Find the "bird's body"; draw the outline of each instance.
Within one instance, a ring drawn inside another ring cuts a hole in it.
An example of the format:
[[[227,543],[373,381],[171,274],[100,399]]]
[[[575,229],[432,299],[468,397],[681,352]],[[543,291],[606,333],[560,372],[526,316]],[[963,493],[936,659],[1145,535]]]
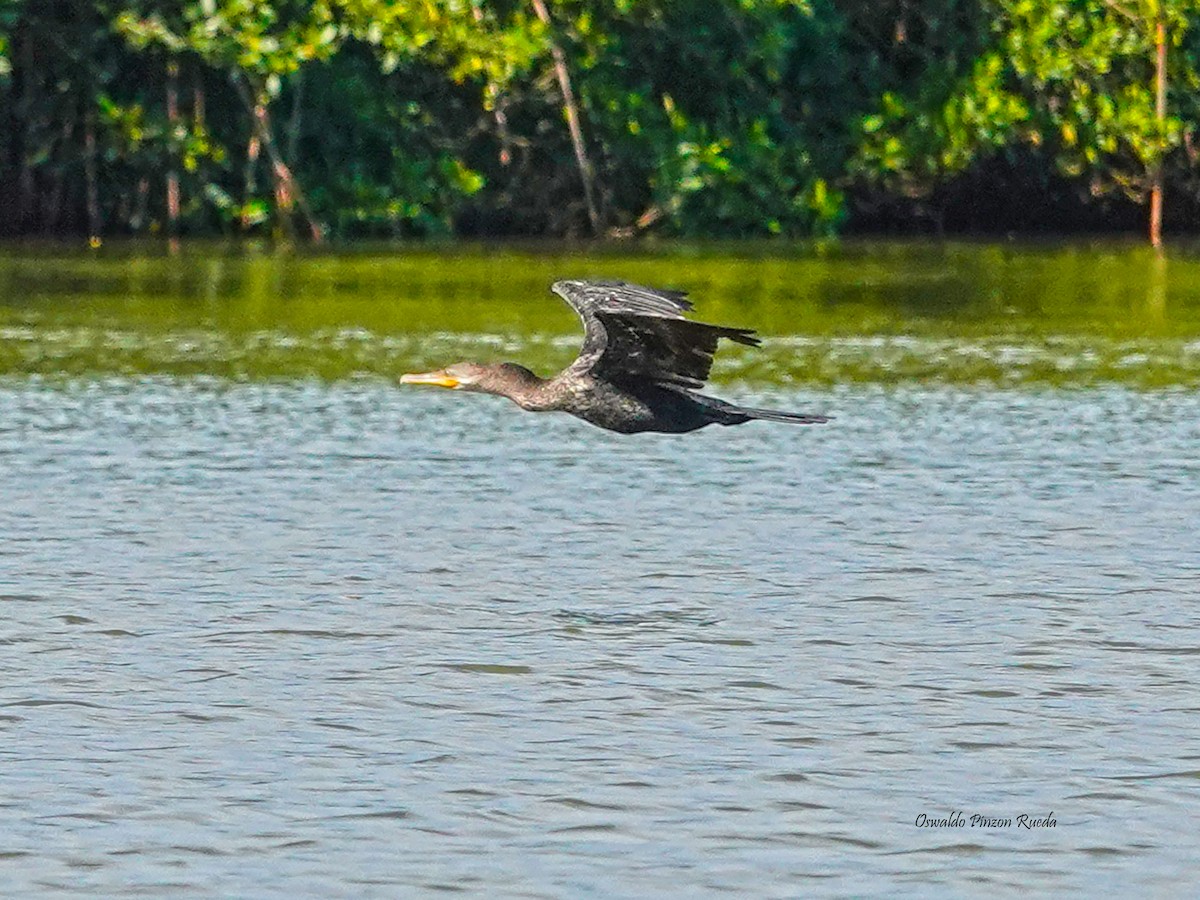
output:
[[[707,380],[720,337],[751,346],[760,344],[752,331],[686,320],[681,313],[692,308],[682,292],[656,289],[618,281],[559,281],[551,287],[578,312],[585,326],[584,342],[577,360],[553,378],[543,379],[521,366],[509,363],[487,366],[465,362],[434,372],[402,376],[402,382],[433,385],[506,396],[528,411],[564,411],[599,427],[626,434],[645,432],[685,433],[713,424],[733,425],[757,419],[805,424],[828,421],[824,416],[741,407],[695,392]]]

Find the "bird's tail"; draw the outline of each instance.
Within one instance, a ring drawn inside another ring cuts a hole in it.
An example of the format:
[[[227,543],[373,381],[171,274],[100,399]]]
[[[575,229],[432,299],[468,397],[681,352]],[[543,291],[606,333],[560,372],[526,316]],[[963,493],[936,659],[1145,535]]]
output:
[[[815,414],[790,412],[738,406],[733,410],[743,415],[748,419],[753,419],[782,422],[803,425],[827,423],[831,417]]]
[[[810,424],[821,424],[829,421],[831,417],[815,414],[790,412],[742,406],[704,395],[693,395],[694,399],[699,401],[710,407],[715,413],[714,420],[725,425],[741,424],[755,419],[805,425]]]

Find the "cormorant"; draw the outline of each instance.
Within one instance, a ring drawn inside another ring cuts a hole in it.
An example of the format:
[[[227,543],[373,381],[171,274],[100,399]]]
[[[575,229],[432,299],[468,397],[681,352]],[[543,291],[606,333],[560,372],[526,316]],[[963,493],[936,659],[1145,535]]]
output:
[[[720,337],[753,347],[761,343],[752,330],[719,326],[684,319],[682,312],[692,309],[685,292],[653,288],[620,281],[565,280],[554,283],[551,288],[579,314],[584,326],[584,340],[578,359],[553,378],[543,380],[525,367],[511,363],[488,365],[464,362],[434,372],[402,375],[401,383],[422,384],[505,396],[529,411],[565,411],[599,427],[626,434],[651,431],[673,433],[689,432],[711,424],[736,425],[756,419],[802,424],[826,423],[826,416],[742,407],[695,392],[707,380]]]

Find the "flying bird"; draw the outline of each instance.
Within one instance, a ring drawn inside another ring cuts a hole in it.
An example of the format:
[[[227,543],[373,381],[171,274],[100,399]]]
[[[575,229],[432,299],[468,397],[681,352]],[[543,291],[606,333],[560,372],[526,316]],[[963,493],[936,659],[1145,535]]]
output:
[[[564,411],[602,428],[625,434],[645,432],[686,433],[714,424],[738,425],[755,419],[800,424],[828,422],[826,416],[743,407],[698,392],[708,378],[721,337],[751,347],[761,343],[752,330],[720,326],[684,319],[683,312],[693,309],[684,292],[648,287],[620,281],[562,280],[551,287],[579,314],[584,326],[584,342],[576,360],[556,376],[544,380],[525,367],[512,363],[484,365],[465,361],[434,372],[402,375],[401,382],[506,396],[527,411]]]

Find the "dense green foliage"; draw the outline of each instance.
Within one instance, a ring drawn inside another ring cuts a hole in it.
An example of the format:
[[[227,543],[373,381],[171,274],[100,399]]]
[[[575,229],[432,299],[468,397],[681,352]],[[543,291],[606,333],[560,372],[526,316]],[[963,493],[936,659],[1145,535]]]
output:
[[[1158,181],[1165,183],[1169,224],[1184,225],[1197,211],[1196,130],[1200,117],[1200,0],[588,0],[0,0],[0,234],[141,234],[275,231],[331,235],[552,234],[810,235],[857,227],[1127,227]],[[1158,78],[1166,86],[1165,109],[1156,103]]]

